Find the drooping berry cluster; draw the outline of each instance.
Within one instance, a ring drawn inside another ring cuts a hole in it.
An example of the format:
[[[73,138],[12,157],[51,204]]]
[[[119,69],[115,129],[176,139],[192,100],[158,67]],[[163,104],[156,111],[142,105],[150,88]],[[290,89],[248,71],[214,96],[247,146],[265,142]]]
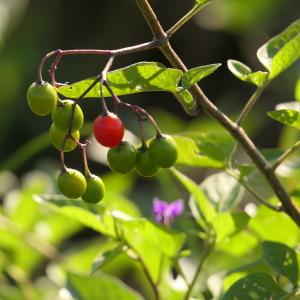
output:
[[[50,84],[46,82],[39,83],[34,83],[28,88],[27,97],[28,104],[31,110],[36,114],[40,116],[44,116],[50,114],[53,122],[49,131],[49,138],[54,147],[61,152],[61,172],[57,179],[58,188],[66,197],[73,198],[81,197],[85,201],[91,203],[98,203],[104,197],[105,187],[101,178],[90,173],[88,166],[86,154],[86,148],[89,144],[88,141],[84,144],[80,143],[80,130],[84,121],[84,115],[79,105],[72,100],[60,100],[54,87]],[[135,169],[139,174],[145,177],[150,177],[156,175],[160,168],[168,168],[175,164],[178,154],[176,144],[172,137],[168,135],[162,134],[154,120],[146,111],[139,107],[121,101],[116,95],[112,94],[115,105],[123,105],[137,113],[140,124],[142,145],[137,149],[127,141],[123,141],[124,133],[124,125],[120,118],[115,114],[108,111],[103,98],[101,99],[103,112],[93,121],[93,130],[96,140],[103,146],[110,148],[107,155],[107,159],[110,167],[113,171],[124,174],[129,172]],[[64,161],[64,153],[74,150],[78,146],[82,149],[85,175],[75,169],[67,168]],[[156,137],[147,143],[143,134],[143,121],[150,119],[157,132]]]

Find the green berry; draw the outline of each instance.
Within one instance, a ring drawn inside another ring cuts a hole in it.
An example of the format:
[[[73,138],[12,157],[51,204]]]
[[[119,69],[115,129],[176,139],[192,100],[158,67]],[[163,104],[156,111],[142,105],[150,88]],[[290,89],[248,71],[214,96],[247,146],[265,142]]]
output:
[[[56,109],[52,113],[52,119],[55,125],[62,130],[67,131],[69,130],[69,125],[71,118],[73,106],[75,102],[71,100],[65,100],[58,104]],[[76,131],[80,129],[83,123],[84,119],[83,113],[79,105],[76,104],[75,107],[73,119],[71,127],[72,131]]]
[[[86,183],[87,181],[87,186],[85,191],[81,197],[86,202],[95,204],[99,202],[103,199],[105,192],[105,187],[103,182],[101,178],[97,176],[93,175],[90,176],[92,177],[87,178]]]
[[[147,147],[146,149],[142,147],[143,148],[138,149],[137,153],[136,164],[136,171],[141,175],[145,177],[150,177],[154,176],[158,173],[159,169],[159,167],[153,160],[150,155],[149,150]]]
[[[41,83],[43,84],[33,83],[31,84],[27,91],[27,102],[32,112],[39,116],[43,116],[47,115],[53,111],[55,109],[57,101],[57,95],[56,91],[53,86],[46,82]]]
[[[81,196],[85,191],[87,185],[86,180],[82,173],[74,169],[67,169],[61,173],[57,179],[57,183],[60,191],[64,195],[69,198],[77,198]]]
[[[52,144],[57,150],[61,151],[63,147],[64,140],[67,133],[67,132],[60,129],[54,124],[52,124],[49,131],[49,137]],[[67,139],[64,146],[64,152],[69,152],[75,149],[77,145],[76,142],[69,138],[67,138]],[[74,132],[72,132],[72,137],[77,140],[79,140],[80,136],[79,130]]]
[[[108,151],[107,158],[107,159],[112,170],[123,174],[130,172],[135,167],[136,163],[136,150],[132,145],[125,141],[123,141],[116,147],[112,148]]]
[[[168,135],[162,135],[164,136],[157,137],[150,142],[149,147],[149,152],[151,157],[155,163],[159,166],[163,168],[168,168],[174,165],[176,162],[178,155],[177,145],[172,137]]]

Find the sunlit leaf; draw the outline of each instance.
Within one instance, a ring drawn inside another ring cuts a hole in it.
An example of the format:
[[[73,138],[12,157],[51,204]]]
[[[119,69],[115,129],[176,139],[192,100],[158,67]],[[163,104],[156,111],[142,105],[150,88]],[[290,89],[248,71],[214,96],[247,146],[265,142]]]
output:
[[[114,248],[110,250],[106,251],[96,258],[93,263],[92,268],[92,273],[94,273],[102,268],[113,260],[120,254],[124,251],[123,250],[124,245],[121,243]]]
[[[169,230],[151,222],[145,219],[136,219],[129,221],[123,220],[118,220],[121,236],[128,246],[136,252],[149,271],[152,278],[156,281],[158,278],[163,258],[165,256],[169,258],[173,258],[177,256],[185,240],[185,234],[178,232]]]
[[[236,60],[228,60],[227,63],[228,69],[238,78],[243,81],[248,82],[260,87],[264,85],[268,78],[268,72],[256,71],[258,72],[252,72],[252,71],[249,67],[242,63]]]
[[[288,109],[280,109],[282,110],[271,111],[267,113],[271,118],[277,121],[286,125],[294,127],[298,129],[300,129],[300,118],[299,111]]]
[[[168,68],[159,63],[153,62],[140,62],[117,70],[112,71],[107,74],[107,80],[114,93],[118,95],[124,95],[143,92],[158,91],[177,92],[177,85],[183,73],[183,72],[177,69]],[[94,81],[97,77],[93,77],[72,84],[67,86],[63,86],[57,89],[59,93],[69,98],[78,98]],[[100,98],[100,83],[97,83],[88,93],[84,98]],[[108,90],[103,85],[103,96],[107,98],[111,96]]]
[[[220,168],[224,168],[231,153],[233,149],[234,145],[234,140],[227,132],[223,131],[202,132],[196,131],[192,131],[179,134],[173,136],[177,144],[179,150],[179,154],[178,158],[177,163],[183,165],[204,167],[220,169]]]
[[[245,213],[241,212],[243,213],[219,213],[214,219],[212,224],[215,230],[217,238],[217,243],[221,242],[223,240],[227,237],[231,236],[239,232],[244,229],[247,225],[249,221],[250,217]]]
[[[181,79],[182,87],[184,90],[189,88],[204,78],[216,71],[221,65],[222,64],[209,64],[211,65],[207,65],[201,66],[191,69],[184,73]]]
[[[209,176],[201,183],[201,187],[206,196],[209,200],[209,201],[215,205],[217,211],[221,212],[222,211],[227,211],[233,208],[241,199],[244,193],[244,189],[238,181],[229,175],[225,172],[220,172],[222,173],[217,173]]]
[[[261,246],[262,248],[262,255],[265,262],[272,268],[280,274],[286,276],[296,287],[298,280],[298,264],[297,257],[295,251],[291,248],[282,243],[268,241],[264,241]]]
[[[194,200],[197,204],[199,208],[200,213],[200,217],[204,219],[201,220],[209,223],[213,221],[214,217],[216,216],[216,212],[214,208],[206,197],[202,190],[196,183],[186,176],[177,170],[173,168],[172,172],[175,176],[188,191],[190,193]]]
[[[101,206],[97,205],[89,204],[81,200],[74,200],[64,199],[64,197],[60,195],[52,195],[48,196],[45,195],[41,196],[35,196],[35,200],[40,203],[44,205],[65,216],[75,220],[88,227],[103,234],[111,236],[115,236],[115,230],[113,217],[109,214],[105,213],[105,209]]]
[[[104,274],[96,274],[92,276],[69,273],[68,276],[67,288],[75,299],[78,300],[104,299],[109,300],[142,300],[143,298],[137,293],[127,286],[117,278]]]
[[[286,213],[280,212],[281,213],[271,210],[264,206],[259,206],[256,216],[251,219],[249,223],[249,227],[251,231],[256,233],[262,240],[269,240],[273,241],[280,242],[284,241],[287,246],[293,247],[299,243],[300,237],[300,232],[298,227],[291,219]]]
[[[188,115],[194,116],[198,114],[200,109],[200,108],[199,104],[195,101],[191,93],[187,90],[178,90],[178,91],[173,93],[174,97],[176,98],[183,108]]]
[[[286,69],[297,60],[299,59],[300,55],[300,19],[298,19],[289,26],[279,34],[274,37],[265,44],[258,50],[257,55],[260,61],[270,72],[269,79],[273,78],[277,76]]]
[[[295,93],[295,99],[298,101],[300,101],[300,78],[299,78],[296,84]]]

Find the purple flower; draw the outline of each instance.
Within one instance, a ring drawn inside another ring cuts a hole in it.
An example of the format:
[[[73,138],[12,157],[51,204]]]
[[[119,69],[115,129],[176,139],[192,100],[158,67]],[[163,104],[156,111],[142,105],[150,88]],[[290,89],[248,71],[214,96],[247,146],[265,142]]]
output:
[[[182,199],[175,200],[174,202],[169,203],[156,198],[153,199],[153,204],[152,208],[155,219],[158,223],[165,225],[169,225],[178,217],[183,213],[184,208],[184,204]]]

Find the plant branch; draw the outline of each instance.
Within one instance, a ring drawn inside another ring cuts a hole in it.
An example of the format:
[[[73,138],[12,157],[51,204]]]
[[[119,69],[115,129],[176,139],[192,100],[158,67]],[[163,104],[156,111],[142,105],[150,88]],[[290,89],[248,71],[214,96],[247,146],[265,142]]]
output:
[[[175,24],[166,32],[169,38],[176,32],[186,23],[194,16],[205,6],[209,3],[208,2],[203,5],[197,5],[197,4],[187,13]]]
[[[63,56],[74,55],[96,55],[115,56],[126,55],[151,49],[158,47],[160,45],[160,41],[156,40],[151,41],[132,46],[122,48],[113,50],[89,49],[80,49],[64,50],[60,50],[60,49],[52,51],[48,53],[42,58],[38,67],[37,73],[37,77],[36,82],[41,84],[43,83],[43,79],[42,75],[45,62],[51,57],[56,56],[49,70],[50,77],[53,83],[56,84],[55,77],[55,73],[58,67],[60,61]]]
[[[228,169],[225,171],[231,176],[237,180],[255,199],[260,203],[264,205],[272,210],[279,212],[283,210],[282,207],[283,206],[275,206],[269,203],[259,196],[245,181],[232,170]]]
[[[183,300],[189,300],[190,298],[190,296],[196,283],[202,269],[204,262],[211,252],[211,245],[205,244],[204,247],[202,255],[196,270],[192,280],[188,287],[188,289]]]
[[[153,290],[154,296],[155,296],[155,300],[160,300],[160,297],[158,288],[156,284],[153,280],[150,273],[149,272],[146,266],[143,261],[139,256],[137,260],[139,261],[139,262],[143,271],[147,278]]]
[[[287,192],[273,171],[271,166],[242,128],[232,121],[211,102],[203,92],[198,85],[195,85],[191,88],[191,92],[195,100],[201,108],[219,122],[239,143],[244,149],[267,180],[278,198],[282,204],[283,209],[294,221],[294,222],[300,226],[300,211],[293,203]],[[135,0],[146,19],[155,37],[161,40],[166,35],[164,32],[147,0]],[[187,68],[170,45],[168,39],[165,39],[163,44],[161,44],[160,49],[173,66],[180,69],[185,72]]]
[[[259,98],[263,92],[266,88],[268,84],[268,82],[267,82],[261,87],[257,87],[256,91],[254,92],[241,112],[236,121],[237,126],[241,126],[242,123],[248,115],[253,108]]]
[[[300,142],[300,140],[299,140],[291,147],[284,152],[274,163],[272,167],[272,170],[275,171],[285,159],[297,150],[299,150]]]

